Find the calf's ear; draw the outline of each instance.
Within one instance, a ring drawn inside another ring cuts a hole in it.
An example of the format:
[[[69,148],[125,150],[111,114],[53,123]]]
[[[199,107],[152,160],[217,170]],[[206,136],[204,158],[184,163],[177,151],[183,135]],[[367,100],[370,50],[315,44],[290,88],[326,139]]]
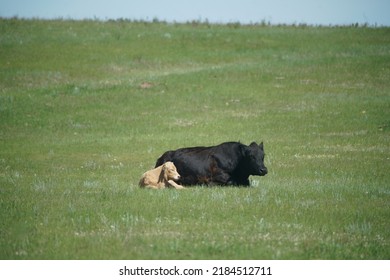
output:
[[[264,150],[263,143],[262,141],[259,146],[261,150]]]

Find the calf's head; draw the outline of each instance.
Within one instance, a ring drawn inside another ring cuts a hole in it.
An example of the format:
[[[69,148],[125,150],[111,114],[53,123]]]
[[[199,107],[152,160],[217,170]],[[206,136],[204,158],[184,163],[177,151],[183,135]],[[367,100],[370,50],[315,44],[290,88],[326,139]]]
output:
[[[176,167],[173,162],[167,161],[169,162],[165,162],[162,167],[162,171],[164,175],[164,179],[168,181],[168,180],[172,180],[176,181],[180,179],[180,175],[177,171]]]
[[[264,164],[264,155],[265,157],[263,143],[262,141],[259,145],[255,142],[253,142],[247,147],[245,147],[245,151],[244,152],[248,170],[249,171],[251,175],[255,175],[264,176],[268,173],[268,169],[267,168]]]

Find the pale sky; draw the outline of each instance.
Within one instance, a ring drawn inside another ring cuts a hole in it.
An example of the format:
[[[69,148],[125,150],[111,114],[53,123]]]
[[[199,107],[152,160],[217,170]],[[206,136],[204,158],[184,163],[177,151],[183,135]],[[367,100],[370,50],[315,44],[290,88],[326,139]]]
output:
[[[390,0],[0,0],[0,17],[41,18],[48,19],[58,18],[71,19],[92,19],[97,18],[103,20],[121,18],[143,20],[152,20],[156,18],[160,20],[183,22],[195,20],[223,23],[231,22],[252,23],[264,21],[273,24],[285,23],[283,24],[303,23],[314,25],[349,25],[355,23],[382,26],[390,26]]]

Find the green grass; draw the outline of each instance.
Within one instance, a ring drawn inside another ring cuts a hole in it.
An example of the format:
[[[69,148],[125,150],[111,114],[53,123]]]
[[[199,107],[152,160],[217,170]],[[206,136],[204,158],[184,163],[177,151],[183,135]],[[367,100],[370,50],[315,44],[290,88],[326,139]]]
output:
[[[390,28],[256,26],[127,22],[0,19],[0,259],[390,259]],[[264,177],[251,177],[251,188],[196,187],[180,192],[175,190],[153,191],[138,189],[137,183],[141,174],[154,166],[156,159],[166,150],[189,146],[218,144],[225,141],[264,141],[269,174]]]

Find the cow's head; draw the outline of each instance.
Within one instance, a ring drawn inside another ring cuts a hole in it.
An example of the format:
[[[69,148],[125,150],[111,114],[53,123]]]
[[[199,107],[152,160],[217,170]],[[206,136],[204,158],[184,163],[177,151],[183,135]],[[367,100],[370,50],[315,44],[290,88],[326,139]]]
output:
[[[247,166],[251,175],[256,175],[263,176],[267,174],[268,172],[267,168],[264,164],[264,158],[265,154],[264,153],[263,143],[262,141],[259,145],[255,142],[252,142],[249,146],[245,147],[245,155]]]
[[[172,180],[176,181],[180,179],[180,175],[177,171],[176,167],[173,162],[167,161],[169,162],[165,162],[162,167],[162,171],[164,174],[164,179],[168,181],[168,180]]]

